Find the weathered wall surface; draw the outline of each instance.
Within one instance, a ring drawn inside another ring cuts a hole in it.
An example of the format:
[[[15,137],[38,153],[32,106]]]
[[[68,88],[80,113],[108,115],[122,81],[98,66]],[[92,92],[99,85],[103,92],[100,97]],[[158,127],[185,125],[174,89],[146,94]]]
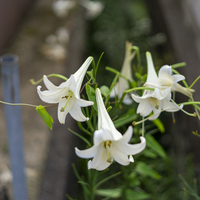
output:
[[[20,21],[24,15],[24,14],[29,7],[33,0],[1,0],[0,3],[0,55],[5,47],[5,46],[9,41],[16,31],[17,28],[20,22]]]

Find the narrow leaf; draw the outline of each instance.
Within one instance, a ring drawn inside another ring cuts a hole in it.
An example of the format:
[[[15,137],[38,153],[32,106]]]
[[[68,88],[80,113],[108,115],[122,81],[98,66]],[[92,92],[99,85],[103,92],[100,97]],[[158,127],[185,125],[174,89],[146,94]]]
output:
[[[137,118],[137,114],[136,114],[134,109],[129,109],[127,113],[126,113],[118,119],[115,121],[114,122],[115,127],[118,128],[124,125],[132,122],[136,120]]]
[[[142,191],[137,191],[129,189],[128,189],[125,191],[126,195],[126,199],[129,200],[145,200],[150,199],[151,195]]]
[[[36,110],[39,114],[50,129],[52,130],[52,127],[53,119],[48,113],[45,108],[41,105],[40,105],[36,107]]]
[[[121,188],[118,188],[114,189],[100,189],[96,191],[96,195],[107,197],[112,198],[120,198],[121,197],[122,189]]]
[[[163,148],[162,147],[153,136],[149,135],[147,135],[145,136],[146,140],[146,144],[148,148],[149,147],[158,155],[165,159],[167,158],[167,156]]]
[[[135,169],[138,173],[142,174],[142,175],[150,177],[154,179],[160,179],[161,177],[156,171],[147,165],[143,162],[138,162]]]
[[[158,119],[153,120],[153,122],[162,134],[163,133],[165,132],[165,128],[163,124],[160,119],[156,118]]]
[[[94,106],[93,104],[94,109],[98,112],[96,99],[94,87],[93,89],[88,83],[86,86],[86,92],[89,100],[94,102]]]

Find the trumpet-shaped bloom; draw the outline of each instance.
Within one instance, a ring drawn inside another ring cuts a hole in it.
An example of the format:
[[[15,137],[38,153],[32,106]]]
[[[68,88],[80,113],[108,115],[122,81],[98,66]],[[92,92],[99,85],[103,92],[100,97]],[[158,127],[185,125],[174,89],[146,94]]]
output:
[[[42,91],[41,90],[41,86],[38,86],[37,89],[38,94],[42,101],[49,103],[58,103],[58,119],[61,124],[64,124],[65,122],[66,115],[69,113],[75,120],[80,121],[84,121],[88,120],[88,118],[84,116],[81,110],[81,106],[82,107],[90,106],[94,104],[93,102],[81,99],[80,98],[80,90],[83,79],[88,68],[93,59],[92,57],[88,57],[86,60],[76,73],[71,75],[69,79],[65,82],[61,83],[59,86],[55,86],[54,84],[50,82],[46,76],[43,77],[44,83],[48,90]]]
[[[157,88],[154,91],[150,90],[145,90],[143,95],[141,97],[133,94],[131,95],[134,101],[135,101],[140,104],[139,105],[137,109],[137,113],[144,117],[149,115],[152,111],[153,113],[153,115],[148,119],[152,120],[156,119],[160,114],[162,110],[169,112],[174,112],[179,111],[183,107],[181,104],[180,108],[175,102],[171,102],[170,100],[171,98],[171,94],[168,89],[161,91]]]
[[[115,127],[110,117],[107,112],[102,99],[101,94],[99,89],[96,89],[96,96],[98,108],[98,130],[95,131],[93,140],[94,144],[91,148],[84,150],[80,150],[76,147],[75,150],[77,155],[82,158],[94,158],[88,162],[88,169],[103,170],[110,166],[113,160],[117,162],[122,165],[127,165],[131,162],[134,162],[132,155],[138,154],[140,152],[144,149],[146,145],[146,141],[144,137],[140,137],[142,143],[134,144],[130,144],[128,143],[132,137],[133,129],[130,125],[128,129],[123,136]]]
[[[137,113],[144,117],[148,115],[153,111],[153,115],[148,119],[152,120],[156,119],[160,114],[162,110],[170,112],[174,112],[179,111],[183,107],[181,104],[180,108],[175,102],[171,101],[171,91],[174,90],[178,91],[177,90],[182,87],[182,86],[177,83],[179,81],[184,79],[185,77],[181,75],[172,75],[172,71],[171,66],[166,65],[161,68],[159,72],[158,77],[157,75],[154,67],[152,58],[150,53],[148,51],[146,55],[147,57],[147,80],[144,86],[154,89],[152,90],[145,90],[142,96],[135,95],[133,94],[131,95],[134,101],[135,101],[140,104],[139,105],[137,109]]]
[[[145,84],[143,85],[147,87],[158,88],[162,90],[169,88],[170,88],[169,92],[174,91],[180,92],[181,93],[189,97],[193,96],[192,95],[192,92],[194,92],[194,90],[185,88],[186,87],[181,86],[178,82],[185,79],[186,78],[182,75],[178,74],[173,75],[171,66],[167,65],[162,66],[159,71],[158,76],[156,74],[153,62],[151,55],[148,51],[146,55],[147,57],[147,61],[148,71],[147,80]]]
[[[131,62],[135,55],[135,52],[132,52],[132,44],[130,42],[126,42],[126,49],[124,61],[122,67],[121,74],[127,78],[128,80],[133,81],[131,67]],[[111,92],[110,98],[111,97],[115,97],[115,95],[118,95],[118,98],[121,98],[125,90],[129,89],[129,85],[128,81],[124,79],[124,78],[120,76],[118,81],[115,86]],[[132,99],[127,96],[124,97],[123,103],[127,104],[128,105],[132,103],[133,102]]]

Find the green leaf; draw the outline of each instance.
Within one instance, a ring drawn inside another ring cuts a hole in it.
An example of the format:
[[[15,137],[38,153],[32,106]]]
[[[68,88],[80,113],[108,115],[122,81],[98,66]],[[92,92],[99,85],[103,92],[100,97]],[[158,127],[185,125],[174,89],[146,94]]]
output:
[[[141,76],[142,77],[140,73],[136,72],[135,75],[139,80],[141,80]]]
[[[76,199],[71,198],[67,193],[66,196],[69,200],[78,200]]]
[[[147,147],[151,148],[155,153],[165,159],[167,158],[167,156],[163,148],[162,147],[154,137],[150,135],[146,135],[145,137],[146,139],[146,143]]]
[[[126,195],[126,199],[129,200],[146,200],[151,197],[150,194],[140,191],[136,191],[131,189],[126,189],[125,193]]]
[[[165,128],[163,124],[160,119],[156,118],[158,119],[153,120],[153,122],[162,134],[163,133],[165,132]]]
[[[87,73],[91,78],[95,78],[93,76],[93,68],[91,71],[87,71]]]
[[[114,124],[116,128],[118,128],[124,125],[132,122],[136,120],[137,118],[137,114],[136,114],[134,109],[129,109],[127,113],[126,113],[118,119],[114,121]]]
[[[106,86],[104,85],[100,87],[101,94],[106,97],[110,94],[110,89]]]
[[[93,89],[88,83],[86,86],[86,92],[89,100],[94,102],[94,106],[93,104],[94,109],[98,112],[97,104],[96,99],[94,87]]]
[[[155,159],[156,157],[157,159],[157,154],[155,153],[150,149],[146,149],[148,148],[144,149],[141,153],[145,156],[149,158]]]
[[[157,180],[161,178],[161,176],[153,169],[147,165],[143,162],[138,162],[135,169],[138,173],[142,174],[142,175],[150,177],[154,179],[158,179]]]
[[[102,189],[96,190],[96,194],[100,196],[108,197],[113,198],[120,198],[122,193],[122,189],[121,188],[117,188],[115,189]]]
[[[53,119],[48,113],[45,108],[41,105],[37,106],[36,105],[36,110],[39,114],[50,129],[52,130],[52,127]]]

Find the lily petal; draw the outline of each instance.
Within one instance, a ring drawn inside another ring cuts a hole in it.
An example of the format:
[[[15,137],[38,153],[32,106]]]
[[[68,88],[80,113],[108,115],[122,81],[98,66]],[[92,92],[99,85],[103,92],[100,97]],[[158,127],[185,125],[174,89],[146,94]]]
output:
[[[89,118],[85,117],[82,112],[81,108],[78,104],[77,106],[77,103],[74,103],[69,113],[70,113],[71,117],[80,122],[86,121],[87,120],[88,122]]]
[[[64,99],[63,100],[59,102],[58,107],[58,112],[57,110],[58,114],[58,119],[61,124],[65,124],[66,115],[70,112],[71,109],[73,104],[70,102],[71,100],[68,102],[67,107],[66,105],[67,101],[68,100]],[[65,108],[63,111],[64,106]],[[62,112],[60,111],[63,110]]]
[[[57,85],[56,87],[51,81],[50,82],[46,75],[43,76],[43,81],[45,85],[48,90],[54,91],[58,89]]]
[[[91,57],[88,57],[82,65],[76,72],[74,75],[73,74],[76,84],[76,91],[74,91],[75,96],[78,95],[79,95],[80,87],[81,89],[82,82],[84,78],[85,74],[93,59],[93,57],[89,56]]]
[[[115,146],[117,150],[128,155],[134,155],[139,153],[143,150],[145,149],[146,145],[146,139],[144,137],[140,137],[141,143],[135,144],[129,144],[122,142],[124,141],[119,141],[119,145],[117,145]]]
[[[82,158],[90,158],[94,157],[97,153],[99,146],[92,146],[92,147],[85,150],[79,150],[76,146],[75,148],[75,152],[77,155],[78,156]]]
[[[125,154],[119,151],[118,151],[116,152],[115,152],[114,156],[114,160],[120,164],[125,166],[129,165],[130,162],[127,154]]]
[[[151,54],[150,52],[146,52],[147,64],[147,79],[146,83],[147,82],[155,81],[158,77],[155,70]]]
[[[96,92],[96,97],[98,108],[98,129],[109,129],[113,134],[114,141],[115,140],[117,140],[121,138],[122,137],[121,133],[117,131],[104,105],[100,90],[97,87]]]
[[[133,132],[133,127],[131,126],[129,126],[127,130],[123,135],[121,141],[126,142],[124,143],[128,143],[131,139]]]
[[[103,144],[102,143],[102,147],[99,147],[96,154],[93,159],[93,160],[88,162],[88,169],[95,169],[100,171],[104,170],[108,167],[109,167],[111,163],[107,162],[107,153],[105,148],[103,148]]]
[[[42,101],[46,102],[47,103],[58,103],[62,97],[62,93],[63,95],[62,91],[65,89],[61,88],[60,88],[54,91],[44,90],[46,91],[41,91],[41,86],[38,86],[37,88],[37,92]]]

